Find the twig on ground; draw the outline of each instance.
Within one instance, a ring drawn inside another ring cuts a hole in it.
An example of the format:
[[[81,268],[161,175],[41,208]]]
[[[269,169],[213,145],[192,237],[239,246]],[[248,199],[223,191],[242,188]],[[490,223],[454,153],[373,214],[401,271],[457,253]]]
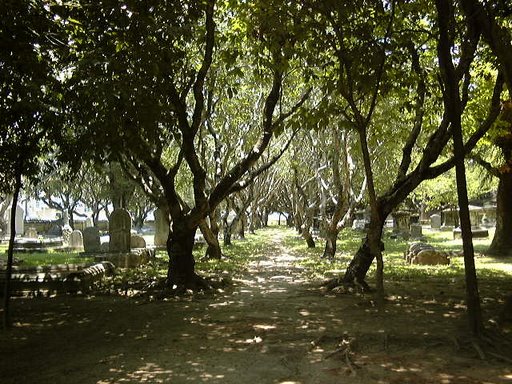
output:
[[[478,354],[480,358],[480,359],[485,360],[486,358],[485,354],[478,342],[474,340],[472,340],[471,343],[472,346]]]
[[[512,359],[509,358],[493,352],[489,352],[488,350],[487,354],[499,360],[501,360],[507,362],[512,363]]]

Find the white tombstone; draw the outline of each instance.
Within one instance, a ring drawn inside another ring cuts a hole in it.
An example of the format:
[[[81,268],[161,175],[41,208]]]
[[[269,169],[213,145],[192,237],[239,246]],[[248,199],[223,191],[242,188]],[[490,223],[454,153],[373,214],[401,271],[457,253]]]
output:
[[[73,248],[78,250],[82,250],[84,247],[83,236],[81,231],[79,230],[75,230],[71,232],[69,239],[69,244],[70,248]]]
[[[159,246],[161,247],[166,245],[169,234],[170,228],[170,224],[168,216],[163,209],[158,208],[154,213],[155,219],[155,231],[154,242],[155,246]]]
[[[36,228],[32,227],[28,227],[25,232],[24,237],[29,238],[37,238],[38,236],[38,234]]]
[[[23,235],[24,233],[24,211],[22,207],[18,205],[16,206],[15,223],[15,231],[16,235]],[[11,222],[10,217],[11,211],[9,208],[5,213],[4,219],[7,224],[6,232],[6,236],[10,236]]]
[[[85,221],[84,225],[84,229],[85,228],[93,227],[94,226],[92,218],[88,217]]]
[[[433,229],[437,229],[441,228],[442,222],[441,217],[442,216],[438,214],[434,214],[430,216],[431,228]]]

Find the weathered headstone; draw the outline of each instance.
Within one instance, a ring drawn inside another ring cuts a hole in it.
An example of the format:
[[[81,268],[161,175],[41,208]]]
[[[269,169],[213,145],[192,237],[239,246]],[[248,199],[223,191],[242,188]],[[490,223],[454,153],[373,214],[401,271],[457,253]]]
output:
[[[423,234],[422,233],[422,228],[421,224],[411,224],[410,227],[410,236],[413,238],[421,238]]]
[[[146,248],[146,243],[145,238],[139,235],[133,234],[131,235],[130,244],[132,249],[139,248]]]
[[[46,232],[47,236],[52,237],[58,237],[62,236],[62,228],[60,225],[56,224],[55,224]]]
[[[83,234],[83,240],[84,252],[89,253],[97,253],[101,251],[101,247],[99,231],[97,227],[89,227],[84,229]]]
[[[110,251],[110,244],[108,241],[106,242],[101,243],[100,248],[100,249],[102,253],[109,253]]]
[[[158,208],[154,213],[155,219],[155,231],[154,242],[155,246],[165,246],[169,235],[169,231],[170,225],[168,216],[163,209]]]
[[[410,222],[410,213],[405,211],[399,211],[392,213],[392,214],[394,222],[394,230],[397,232],[403,233],[407,233],[409,232]]]
[[[38,236],[38,235],[37,231],[35,227],[29,227],[25,232],[24,237],[29,238],[37,238]]]
[[[69,246],[72,248],[77,249],[79,250],[84,248],[83,236],[81,231],[79,230],[75,230],[70,234],[69,241]]]
[[[441,217],[442,216],[438,214],[434,214],[430,216],[430,224],[432,229],[440,229],[442,224]]]
[[[23,235],[24,233],[24,211],[22,207],[18,205],[16,206],[15,223],[15,229],[16,235]],[[10,235],[11,223],[10,217],[11,210],[7,209],[4,217],[7,224],[6,231],[6,236]]]
[[[124,209],[120,208],[113,211],[109,219],[110,250],[110,252],[130,252],[131,226],[131,217],[128,211]]]
[[[94,225],[93,222],[92,218],[88,217],[85,221],[84,226],[84,228],[92,227]]]
[[[442,212],[443,220],[443,227],[455,227],[459,225],[459,221],[458,210],[454,209],[447,209]]]

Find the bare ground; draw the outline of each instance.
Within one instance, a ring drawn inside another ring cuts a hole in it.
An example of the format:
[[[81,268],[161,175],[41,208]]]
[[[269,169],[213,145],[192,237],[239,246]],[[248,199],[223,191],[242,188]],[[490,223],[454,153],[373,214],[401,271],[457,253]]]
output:
[[[512,383],[512,364],[493,359],[481,359],[462,336],[465,325],[461,282],[455,282],[450,286],[430,285],[428,291],[412,282],[387,288],[393,293],[382,312],[373,307],[371,296],[324,294],[317,283],[304,280],[302,269],[295,265],[300,256],[285,251],[278,232],[273,235],[267,256],[253,262],[249,272],[223,292],[159,302],[114,296],[63,296],[45,299],[15,299],[12,305],[15,324],[13,329],[0,335],[0,383],[93,383],[100,384],[123,383],[278,383],[284,384],[335,383]],[[512,358],[512,351],[505,351],[505,357]]]

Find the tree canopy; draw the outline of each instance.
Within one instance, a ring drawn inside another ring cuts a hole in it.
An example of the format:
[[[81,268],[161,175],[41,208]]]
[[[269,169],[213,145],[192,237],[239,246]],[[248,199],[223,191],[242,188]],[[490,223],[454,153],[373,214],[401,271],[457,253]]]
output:
[[[352,219],[356,209],[370,206],[370,228],[365,242],[341,282],[368,287],[363,278],[374,258],[383,269],[381,240],[384,221],[425,181],[437,178],[459,162],[459,174],[464,173],[462,159],[478,145],[501,148],[495,132],[506,87],[511,94],[510,24],[501,9],[472,0],[449,1],[450,20],[430,2],[335,1],[301,2],[259,0],[254,2],[214,1],[183,2],[90,0],[25,2],[4,1],[6,16],[1,25],[1,143],[2,185],[8,190],[16,173],[35,178],[43,158],[52,171],[64,160],[73,172],[99,170],[119,194],[109,194],[114,206],[127,206],[136,185],[172,224],[167,247],[169,256],[168,287],[180,291],[204,287],[207,283],[195,273],[192,249],[197,229],[201,228],[215,257],[219,257],[218,226],[222,215],[227,232],[229,212],[235,212],[237,221],[262,219],[271,209],[287,213],[312,246],[308,233],[314,221],[321,221],[327,244],[325,256],[334,257],[337,232]],[[106,192],[84,190],[91,207],[108,206]],[[430,201],[448,202],[426,186],[415,195]],[[146,204],[133,207],[143,218]],[[489,159],[472,160],[469,164],[490,164]]]

